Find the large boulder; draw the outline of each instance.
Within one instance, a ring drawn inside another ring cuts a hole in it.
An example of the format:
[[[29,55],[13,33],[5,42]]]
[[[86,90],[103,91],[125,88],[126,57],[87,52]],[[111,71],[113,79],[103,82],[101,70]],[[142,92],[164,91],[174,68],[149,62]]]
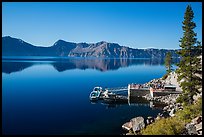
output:
[[[144,118],[142,117],[137,117],[130,120],[131,123],[132,121],[132,128],[134,132],[139,131],[145,127]]]
[[[122,125],[122,128],[128,131],[131,129],[132,129],[132,122],[126,122],[126,123]]]

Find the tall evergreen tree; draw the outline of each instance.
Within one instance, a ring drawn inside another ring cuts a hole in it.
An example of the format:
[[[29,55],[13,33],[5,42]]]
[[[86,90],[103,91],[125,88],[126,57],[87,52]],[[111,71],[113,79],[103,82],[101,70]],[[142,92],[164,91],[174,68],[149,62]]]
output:
[[[169,74],[172,70],[172,64],[171,66],[172,62],[172,56],[170,52],[167,52],[165,59],[165,66],[167,69],[167,74]]]
[[[180,81],[180,85],[183,91],[183,93],[180,97],[180,101],[181,100],[186,103],[191,104],[192,104],[193,100],[193,95],[200,91],[198,90],[199,86],[202,86],[202,82],[201,77],[200,77],[195,73],[200,73],[201,69],[200,60],[199,56],[201,56],[201,52],[202,48],[201,43],[197,41],[196,34],[193,29],[197,26],[196,25],[193,21],[194,15],[193,11],[190,5],[188,5],[185,12],[183,24],[182,29],[183,27],[183,37],[181,38],[180,43],[181,50],[178,51],[178,53],[181,57],[180,63],[178,64],[178,68],[176,72],[177,72],[178,76],[178,80]]]

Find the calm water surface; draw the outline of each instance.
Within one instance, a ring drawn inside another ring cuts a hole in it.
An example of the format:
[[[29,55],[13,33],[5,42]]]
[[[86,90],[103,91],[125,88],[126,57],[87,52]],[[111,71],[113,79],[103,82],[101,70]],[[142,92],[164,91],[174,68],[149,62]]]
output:
[[[150,108],[149,102],[137,102],[130,104],[120,104],[114,105],[103,104],[100,102],[94,104],[90,102],[89,95],[94,86],[111,87],[117,87],[126,86],[130,83],[140,83],[142,84],[151,80],[152,79],[162,77],[165,73],[166,69],[161,61],[154,61],[147,59],[93,59],[72,58],[56,60],[54,59],[40,60],[34,59],[6,60],[2,60],[2,112],[3,134],[49,134],[47,135],[53,134],[57,135],[62,134],[122,134],[122,124],[137,116],[141,116],[145,117],[150,116],[156,116],[162,109]]]

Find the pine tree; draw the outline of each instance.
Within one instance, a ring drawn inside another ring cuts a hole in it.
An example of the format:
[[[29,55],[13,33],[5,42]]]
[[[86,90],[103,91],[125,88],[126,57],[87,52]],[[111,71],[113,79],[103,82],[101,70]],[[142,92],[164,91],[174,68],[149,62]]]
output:
[[[178,51],[178,53],[181,57],[180,63],[178,64],[178,68],[176,71],[178,75],[178,81],[180,81],[180,85],[183,91],[183,93],[180,97],[180,101],[181,100],[185,103],[192,104],[193,102],[193,95],[200,91],[198,91],[199,86],[201,86],[202,82],[201,84],[202,81],[200,77],[195,74],[197,73],[201,73],[201,69],[202,67],[201,65],[199,56],[201,56],[202,51],[201,53],[202,48],[201,43],[197,41],[196,34],[193,29],[196,27],[196,24],[192,21],[194,17],[194,14],[192,9],[190,5],[188,5],[185,12],[183,24],[182,29],[183,27],[183,36],[180,41],[180,44],[181,50]]]
[[[167,69],[167,74],[169,74],[172,70],[172,64],[171,66],[172,60],[172,56],[170,52],[167,52],[165,59],[165,66]]]

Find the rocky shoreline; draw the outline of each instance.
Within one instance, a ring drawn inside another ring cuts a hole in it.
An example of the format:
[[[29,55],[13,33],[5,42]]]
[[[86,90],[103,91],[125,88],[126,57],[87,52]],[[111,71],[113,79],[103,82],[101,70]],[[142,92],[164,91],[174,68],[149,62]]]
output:
[[[137,134],[140,130],[144,128],[148,125],[151,124],[157,120],[162,118],[173,117],[175,116],[175,112],[179,110],[183,110],[183,107],[181,103],[176,103],[176,100],[179,96],[179,94],[172,94],[164,96],[152,97],[148,94],[142,97],[146,99],[149,101],[155,101],[164,103],[168,106],[163,107],[162,112],[163,113],[157,113],[159,114],[155,117],[150,116],[146,118],[146,122],[143,117],[136,117],[131,119],[130,121],[123,124],[122,127],[125,130],[129,132],[124,135],[133,135]],[[191,123],[186,124],[186,129],[183,135],[202,135],[202,116],[198,117],[197,117],[191,121]],[[145,84],[148,85],[154,83],[159,83],[157,82],[166,83],[172,83],[177,86],[180,91],[181,89],[182,88],[178,87],[177,77],[175,73],[173,72],[165,79],[167,80],[162,80],[162,78],[158,79],[154,79],[147,83]],[[202,93],[200,96],[202,97]]]
[[[154,117],[150,116],[146,118],[146,122],[143,117],[138,117],[134,118],[122,125],[122,128],[129,132],[126,134],[129,135],[130,135],[131,132],[136,133],[148,125],[153,123],[153,122],[162,118],[171,117],[173,117],[174,116],[176,111],[181,110],[183,109],[183,105],[182,107],[181,103],[176,103],[176,99],[180,96],[177,94],[169,94],[171,95],[155,97],[151,98],[150,95],[148,95],[144,96],[144,98],[150,101],[155,101],[162,102],[168,105],[164,107],[163,108],[162,113],[158,113],[156,117]],[[133,123],[132,121],[135,119],[139,119],[143,119],[143,120],[138,120],[137,121]],[[136,129],[138,130],[133,130]]]

